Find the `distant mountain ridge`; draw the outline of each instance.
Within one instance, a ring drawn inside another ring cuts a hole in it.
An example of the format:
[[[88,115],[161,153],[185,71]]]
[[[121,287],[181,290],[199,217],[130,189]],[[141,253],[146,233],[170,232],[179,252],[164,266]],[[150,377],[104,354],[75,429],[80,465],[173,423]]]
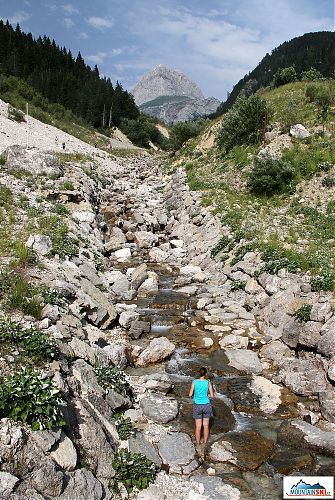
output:
[[[206,115],[214,112],[221,102],[213,97],[205,99],[201,90],[194,82],[181,72],[167,67],[163,65],[158,65],[145,75],[141,80],[134,88],[132,93],[136,103],[142,112],[158,118],[168,123],[191,120],[200,116]]]
[[[262,61],[257,65],[255,69],[246,75],[235,85],[227,100],[220,105],[215,115],[218,116],[228,110],[234,103],[239,95],[244,94],[248,95],[263,87],[268,86],[273,79],[274,75],[279,69],[294,65],[298,76],[303,72],[313,67],[319,71],[325,77],[330,77],[334,75],[335,65],[335,32],[322,31],[309,33],[296,37],[289,41],[286,41],[274,49],[271,54],[266,54]]]

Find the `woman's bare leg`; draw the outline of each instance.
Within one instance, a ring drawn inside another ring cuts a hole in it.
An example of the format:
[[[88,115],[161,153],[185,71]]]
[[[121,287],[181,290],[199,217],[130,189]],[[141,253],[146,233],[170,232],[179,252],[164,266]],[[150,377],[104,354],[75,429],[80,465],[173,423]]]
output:
[[[203,419],[204,435],[204,443],[205,445],[208,441],[209,435],[209,418],[205,418]]]
[[[201,435],[202,423],[202,419],[195,419],[195,432],[196,442],[198,446],[200,443]]]

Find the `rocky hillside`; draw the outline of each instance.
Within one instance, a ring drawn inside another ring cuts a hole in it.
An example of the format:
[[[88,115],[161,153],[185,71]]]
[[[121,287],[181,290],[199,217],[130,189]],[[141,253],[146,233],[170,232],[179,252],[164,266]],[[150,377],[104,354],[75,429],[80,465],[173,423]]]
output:
[[[218,106],[220,102],[216,99],[212,97],[205,99],[199,87],[185,75],[178,71],[169,68],[163,65],[158,65],[141,79],[133,90],[134,100],[143,112],[160,119],[167,123],[172,123],[180,121],[185,121],[214,112]]]
[[[206,500],[215,498],[257,500],[261,483],[263,499],[281,499],[283,474],[334,475],[335,377],[334,308],[333,293],[314,290],[309,273],[289,271],[284,265],[273,273],[261,251],[250,250],[223,264],[218,258],[228,227],[203,204],[200,194],[189,190],[185,170],[179,167],[172,176],[165,175],[157,157],[117,159],[80,141],[72,143],[72,154],[58,154],[50,139],[50,151],[1,143],[0,198],[1,217],[0,426],[0,497],[7,500],[42,499],[77,500],[81,499]],[[208,447],[195,448],[193,439],[192,402],[187,395],[191,381],[202,364],[208,367],[215,389],[215,415]]]

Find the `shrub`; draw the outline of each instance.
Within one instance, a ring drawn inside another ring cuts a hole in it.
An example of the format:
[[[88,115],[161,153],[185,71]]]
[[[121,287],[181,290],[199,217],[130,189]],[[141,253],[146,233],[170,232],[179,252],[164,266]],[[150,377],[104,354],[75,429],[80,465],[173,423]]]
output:
[[[263,249],[261,253],[261,257],[265,264],[261,270],[270,274],[275,274],[281,269],[285,268],[290,272],[295,273],[303,267],[305,267],[305,263],[303,260],[303,256],[293,251],[279,248],[270,245],[266,245]]]
[[[231,285],[231,291],[244,290],[246,285],[246,282],[242,280],[232,280]]]
[[[33,430],[51,429],[65,425],[59,406],[66,403],[59,389],[55,386],[49,378],[30,368],[24,368],[12,376],[5,377],[1,379],[0,388],[0,418],[9,418],[16,422],[20,422],[29,424]]]
[[[65,181],[60,185],[61,189],[69,191],[74,191],[75,189],[75,188],[72,182],[70,181]]]
[[[250,191],[256,194],[270,196],[277,193],[289,192],[292,191],[295,174],[294,168],[290,164],[279,158],[274,158],[270,155],[264,155],[255,158],[252,169],[249,174],[248,185]]]
[[[67,306],[69,302],[67,298],[62,294],[55,289],[49,289],[45,287],[43,287],[40,292],[41,295],[43,299],[44,304],[51,304],[59,306],[60,308],[64,310]]]
[[[213,257],[215,256],[227,247],[231,242],[231,241],[228,236],[224,235],[225,236],[222,236],[218,243],[212,248],[211,252],[211,256]]]
[[[60,258],[64,259],[66,256],[71,257],[78,256],[79,250],[79,244],[78,240],[68,235],[68,228],[67,224],[63,221],[61,216],[55,214],[50,216],[42,217],[39,222],[40,228],[42,233],[49,236],[52,242],[52,254],[54,255],[58,254]]]
[[[266,122],[270,113],[266,101],[256,94],[249,97],[240,97],[231,109],[226,114],[220,131],[217,137],[217,145],[226,152],[230,151],[235,146],[245,144],[256,144],[261,140],[265,132]]]
[[[14,197],[11,190],[6,186],[2,184],[0,184],[0,206],[6,209],[6,210],[11,209],[14,203]]]
[[[130,453],[125,449],[120,449],[118,453],[116,453],[112,464],[116,474],[114,485],[117,489],[117,482],[121,482],[130,494],[135,487],[139,490],[147,488],[150,483],[154,482],[156,474],[156,465],[144,455],[139,453]]]
[[[288,83],[293,82],[296,80],[297,74],[296,76],[296,71],[294,66],[289,66],[291,67],[282,68],[278,70],[274,76],[274,83],[275,87],[280,87],[278,86],[284,85]]]
[[[108,391],[108,389],[112,389],[123,396],[127,396],[130,392],[130,388],[129,384],[126,379],[125,373],[121,370],[116,367],[105,367],[96,367],[95,371],[99,385]]]
[[[4,166],[6,162],[6,156],[3,154],[1,154],[0,157],[0,166]]]
[[[170,140],[171,148],[175,151],[179,150],[188,140],[196,136],[200,133],[203,128],[205,122],[202,120],[198,120],[194,122],[179,122],[173,125],[171,129],[170,136]]]
[[[319,169],[320,171],[327,172],[332,168],[332,164],[330,162],[326,161],[319,163]]]
[[[312,67],[310,69],[305,71],[301,73],[301,80],[306,81],[315,81],[320,79],[324,77],[323,76],[319,71]]]
[[[16,266],[29,267],[35,266],[39,261],[37,253],[32,249],[27,247],[24,242],[17,240],[13,243],[12,254],[15,259],[14,264]]]
[[[141,115],[136,119],[122,119],[120,124],[120,128],[134,144],[140,147],[149,147],[151,142],[159,146],[163,149],[166,149],[168,141],[166,139],[157,128],[155,123],[148,117]]]
[[[129,417],[127,418],[121,413],[116,413],[114,417],[115,419],[115,426],[116,426],[119,437],[121,440],[128,439],[133,433],[133,427],[131,419]]]
[[[66,206],[61,203],[55,203],[52,207],[52,212],[58,215],[62,216],[66,216],[70,214],[70,212]]]
[[[23,112],[17,109],[10,105],[8,105],[8,118],[11,120],[21,123],[22,122],[26,122],[25,117]]]
[[[308,304],[304,304],[304,305],[299,308],[299,309],[295,311],[294,316],[299,322],[305,322],[310,321],[310,314],[312,309],[312,305]]]
[[[313,292],[324,291],[334,291],[335,285],[335,273],[331,271],[326,271],[319,275],[313,277],[310,282],[311,286]]]
[[[333,176],[326,176],[322,181],[322,185],[326,187],[334,187],[335,185],[335,177]]]

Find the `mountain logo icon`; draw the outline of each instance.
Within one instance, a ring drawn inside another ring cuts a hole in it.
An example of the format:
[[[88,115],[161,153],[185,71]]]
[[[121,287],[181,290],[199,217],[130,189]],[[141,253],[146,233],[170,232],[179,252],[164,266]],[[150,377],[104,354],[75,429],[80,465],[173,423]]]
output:
[[[284,498],[334,498],[334,492],[333,477],[302,477],[304,478],[286,476],[284,479]]]

